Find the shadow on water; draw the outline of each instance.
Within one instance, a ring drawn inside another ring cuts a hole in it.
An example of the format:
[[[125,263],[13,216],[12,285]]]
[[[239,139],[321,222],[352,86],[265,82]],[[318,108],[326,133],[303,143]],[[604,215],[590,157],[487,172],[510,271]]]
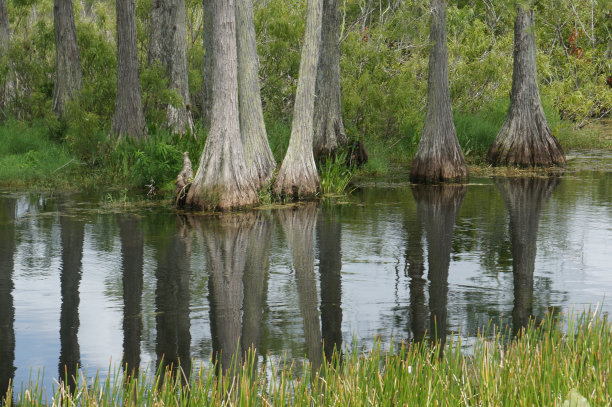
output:
[[[429,330],[431,338],[440,344],[442,349],[446,343],[447,327],[448,278],[453,236],[456,219],[466,194],[467,186],[463,185],[412,185],[412,192],[417,205],[417,220],[406,225],[412,228],[409,235],[409,245],[407,245],[407,261],[409,265],[408,272],[411,278],[410,289],[415,292],[415,298],[411,300],[411,315],[416,315],[413,324],[413,337],[417,340],[423,339],[422,318],[425,307],[423,303],[419,303],[419,299],[425,299],[422,293],[423,285],[422,250],[419,246],[423,227],[425,232],[428,251],[429,308],[430,314]]]
[[[15,311],[13,301],[13,291],[14,285],[13,281],[14,263],[15,239],[15,226],[16,200],[8,198],[1,201],[0,206],[0,405],[6,396],[10,384],[13,380],[16,369],[14,365],[15,357],[15,333],[14,329]]]
[[[70,389],[74,390],[78,381],[77,372],[80,362],[80,349],[78,339],[78,333],[80,324],[79,315],[80,293],[79,288],[82,276],[82,266],[84,231],[85,222],[68,213],[60,213],[61,240],[62,244],[61,255],[61,270],[60,275],[61,297],[60,332],[60,341],[61,347],[59,361],[59,379],[65,383]]]
[[[512,265],[514,284],[514,306],[512,314],[513,333],[518,334],[522,328],[526,327],[533,315],[534,269],[537,249],[536,245],[538,230],[542,208],[560,182],[560,177],[545,178],[496,178],[495,183],[501,194],[508,210],[510,235],[512,250]]]
[[[143,261],[144,239],[141,222],[137,216],[128,214],[117,214],[116,219],[118,226],[121,245],[123,296],[123,353],[122,366],[127,376],[138,377],[140,366],[141,339],[143,326],[142,315],[143,269]]]
[[[155,292],[157,338],[156,343],[157,367],[163,372],[167,370],[180,374],[182,379],[188,381],[191,368],[190,344],[191,340],[190,329],[190,296],[189,283],[191,271],[191,265],[190,261],[192,241],[191,232],[187,225],[185,217],[175,216],[176,227],[168,224],[167,233],[159,234],[155,246],[157,267],[155,273],[157,284]]]

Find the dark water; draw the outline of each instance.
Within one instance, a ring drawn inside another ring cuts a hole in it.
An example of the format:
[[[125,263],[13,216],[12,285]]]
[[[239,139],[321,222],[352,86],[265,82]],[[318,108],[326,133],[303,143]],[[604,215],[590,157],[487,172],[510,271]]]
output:
[[[88,377],[118,365],[154,367],[162,361],[189,368],[193,359],[197,366],[222,350],[220,361],[226,367],[233,355],[254,344],[262,358],[304,358],[321,364],[322,353],[357,340],[360,346],[370,347],[374,340],[424,340],[432,332],[441,339],[453,333],[472,338],[489,320],[514,330],[554,309],[561,312],[593,306],[609,313],[612,288],[612,173],[606,164],[594,170],[582,169],[585,160],[574,160],[574,169],[560,178],[504,178],[473,180],[469,186],[423,187],[388,183],[356,190],[349,199],[253,213],[215,216],[195,216],[148,208],[123,211],[106,207],[91,198],[0,193],[0,395],[13,378],[17,389],[44,370],[44,384],[50,391],[59,376],[72,377],[77,365],[85,367]]]

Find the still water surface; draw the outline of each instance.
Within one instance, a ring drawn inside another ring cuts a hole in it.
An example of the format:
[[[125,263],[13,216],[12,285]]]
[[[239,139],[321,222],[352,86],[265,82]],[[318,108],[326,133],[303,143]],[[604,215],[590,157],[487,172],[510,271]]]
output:
[[[103,376],[118,363],[153,368],[162,360],[189,368],[191,362],[208,364],[211,354],[222,351],[221,364],[227,364],[234,353],[254,344],[262,358],[305,358],[320,364],[323,351],[355,341],[367,348],[376,340],[421,340],[433,332],[441,339],[453,333],[472,338],[489,320],[516,331],[532,317],[541,318],[552,309],[564,311],[592,306],[609,313],[612,288],[612,159],[597,157],[602,166],[583,170],[584,156],[562,177],[476,179],[469,186],[421,187],[390,182],[359,189],[342,202],[307,203],[296,207],[231,215],[205,216],[178,214],[168,209],[150,208],[122,211],[110,209],[90,197],[30,195],[0,191],[0,397],[12,378],[18,389],[44,369],[44,384],[50,392],[60,373],[71,375],[78,363],[91,378],[98,370]]]

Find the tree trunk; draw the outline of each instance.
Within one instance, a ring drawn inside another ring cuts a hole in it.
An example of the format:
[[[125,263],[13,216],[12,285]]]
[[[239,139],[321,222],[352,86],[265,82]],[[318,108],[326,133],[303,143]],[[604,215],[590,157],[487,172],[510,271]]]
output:
[[[514,31],[514,59],[513,80],[510,107],[505,122],[489,150],[487,158],[493,165],[506,165],[528,167],[540,166],[561,165],[566,163],[565,155],[558,141],[552,134],[542,108],[537,80],[537,71],[534,14],[533,10],[516,3],[516,17]]]
[[[14,253],[16,248],[15,239],[15,223],[16,200],[9,198],[4,198],[0,200],[0,311],[0,355],[0,405],[7,394],[9,387],[14,379],[16,369],[14,365],[15,359],[15,333],[14,328],[15,316],[15,312],[13,300],[13,293]],[[12,400],[6,400],[6,405],[10,405]]]
[[[157,280],[156,295],[156,315],[157,337],[156,351],[157,357],[157,367],[161,367],[163,373],[167,369],[173,373],[178,371],[182,380],[188,378],[191,370],[190,341],[190,297],[189,282],[191,271],[190,257],[191,253],[191,242],[186,228],[181,218],[177,218],[178,230],[174,231],[167,241],[157,247],[157,263],[156,276]]]
[[[342,283],[341,224],[331,209],[325,217],[320,217],[317,225],[316,234],[319,252],[319,270],[321,301],[321,321],[323,348],[326,359],[330,361],[335,349],[341,355],[343,342],[342,333]]]
[[[203,48],[204,50],[203,65],[202,118],[205,129],[209,129],[211,124],[213,100],[214,51],[213,46],[213,0],[203,0]]]
[[[410,300],[410,330],[412,334],[413,341],[418,343],[422,341],[425,337],[426,332],[427,310],[425,303],[425,291],[426,281],[424,277],[424,270],[423,231],[423,223],[418,213],[413,213],[411,218],[405,219],[404,226],[406,235],[405,264],[405,274],[410,280],[409,284]]]
[[[0,0],[0,59],[2,59],[8,50],[10,39],[10,24],[8,16],[6,0]],[[7,77],[0,80],[0,110],[5,110],[12,98],[13,89],[12,72]]]
[[[142,105],[139,78],[139,68],[136,29],[135,5],[134,0],[116,0],[117,20],[117,90],[115,111],[112,123],[112,132],[119,137],[127,136],[137,139],[146,137],[147,131]]]
[[[314,230],[316,222],[318,209],[316,203],[309,203],[301,207],[282,210],[278,211],[278,218],[289,244],[291,250],[297,286],[300,308],[304,322],[304,328],[307,356],[310,361],[313,372],[318,371],[322,363],[322,339],[318,305],[318,299],[314,269]]]
[[[10,25],[8,13],[6,0],[0,0],[0,58],[8,47],[10,39]]]
[[[533,299],[534,271],[537,248],[536,241],[541,212],[544,205],[560,182],[560,178],[552,177],[550,178],[496,178],[495,183],[500,192],[508,210],[510,226],[510,238],[512,246],[514,289],[513,330],[517,334],[528,324],[533,312]]]
[[[77,370],[80,365],[80,349],[78,339],[78,332],[80,324],[79,317],[79,308],[80,298],[79,287],[82,275],[82,263],[84,232],[84,225],[82,221],[73,219],[70,215],[62,214],[60,218],[62,249],[61,253],[62,265],[60,278],[61,286],[60,344],[61,348],[59,362],[59,381],[65,381],[67,387],[74,391],[78,382]]]
[[[245,267],[243,277],[243,301],[242,334],[241,346],[243,355],[246,357],[251,347],[257,352],[260,346],[261,328],[263,316],[263,311],[266,298],[269,266],[269,255],[272,238],[273,227],[271,217],[260,212],[255,215],[255,223],[249,234]]]
[[[54,27],[56,51],[56,78],[53,96],[53,110],[60,118],[64,115],[66,111],[67,104],[75,95],[80,89],[82,85],[82,74],[73,9],[72,0],[54,0]]]
[[[301,59],[294,111],[292,130],[288,149],[274,184],[274,192],[279,195],[298,197],[303,197],[315,195],[319,188],[319,179],[315,164],[313,152],[314,110],[315,89],[321,37],[322,4],[323,0],[308,0],[305,36]]]
[[[442,353],[446,340],[446,336],[448,288],[448,277],[453,236],[456,218],[461,208],[467,187],[456,185],[424,186],[413,186],[412,190],[418,209],[419,218],[424,220],[428,252],[428,278],[430,282],[429,292],[430,330],[431,339],[440,344]]]
[[[269,146],[263,115],[259,79],[259,63],[258,59],[252,0],[236,0],[237,48],[238,66],[239,110],[241,139],[244,147],[244,152],[247,166],[255,182],[255,187],[258,189],[266,185],[270,180],[276,165],[272,152]]]
[[[227,210],[257,204],[258,197],[251,177],[246,165],[244,152],[240,137],[239,120],[237,66],[236,33],[234,0],[221,0],[213,2],[214,32],[214,53],[215,58],[214,75],[213,112],[211,126],[195,177],[187,197],[187,205],[197,208]]]
[[[193,122],[190,107],[190,99],[188,83],[187,48],[187,42],[185,6],[185,0],[153,0],[151,16],[151,38],[149,58],[150,63],[159,62],[164,66],[169,83],[169,87],[178,93],[181,105],[176,107],[170,104],[166,108],[168,125],[174,133],[183,135],[188,132],[194,137]]]
[[[446,0],[431,0],[431,11],[430,40],[432,48],[430,52],[429,65],[427,111],[423,130],[410,173],[410,181],[418,183],[435,183],[445,181],[465,181],[468,177],[468,170],[456,134],[451,105],[449,87],[446,24]]]
[[[143,325],[142,316],[143,268],[143,259],[144,241],[143,234],[138,217],[120,213],[117,217],[121,244],[122,267],[123,277],[123,303],[124,307],[123,328],[124,335],[123,340],[123,355],[122,364],[126,377],[137,378],[139,374],[140,362],[141,341]]]
[[[243,285],[247,251],[253,227],[254,215],[250,214],[224,215],[205,223],[201,220],[195,220],[199,232],[203,237],[205,255],[209,278],[208,282],[209,286],[210,322],[214,357],[223,373],[231,369],[233,360],[239,367],[241,362],[241,352],[239,352],[239,342],[242,330],[241,322],[244,293]],[[237,374],[232,368],[231,373]]]
[[[316,158],[324,158],[335,153],[337,149],[347,144],[347,139],[342,118],[341,98],[340,63],[340,51],[339,47],[340,35],[340,13],[338,0],[323,0],[323,8],[321,38],[321,48],[317,73],[315,106],[314,111],[314,154]]]

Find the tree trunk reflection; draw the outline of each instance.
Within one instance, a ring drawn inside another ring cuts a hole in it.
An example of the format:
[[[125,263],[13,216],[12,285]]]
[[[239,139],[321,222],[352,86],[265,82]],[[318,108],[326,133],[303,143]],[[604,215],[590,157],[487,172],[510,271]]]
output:
[[[243,279],[243,315],[242,338],[241,343],[243,355],[246,355],[251,348],[255,351],[260,348],[261,330],[264,304],[267,296],[267,286],[269,267],[269,255],[273,231],[272,218],[268,215],[261,212],[255,214],[255,223],[251,229],[249,235]]]
[[[466,185],[437,185],[433,186],[413,185],[412,190],[417,206],[418,217],[422,220],[426,234],[428,253],[428,278],[430,282],[429,293],[430,325],[430,334],[432,338],[439,342],[442,350],[446,342],[448,275],[455,222],[460,209],[467,189]]]
[[[82,275],[82,265],[84,230],[84,222],[68,214],[60,214],[60,221],[62,248],[61,257],[62,263],[60,280],[61,286],[60,340],[61,348],[59,362],[59,381],[66,381],[66,385],[74,390],[78,381],[77,370],[80,365],[80,351],[78,339],[78,332],[80,324],[79,317],[79,309],[80,297],[79,288]]]
[[[422,341],[425,337],[427,321],[427,309],[425,303],[425,291],[426,281],[424,277],[424,273],[425,269],[424,265],[423,236],[423,223],[417,213],[413,213],[404,219],[404,227],[406,235],[405,262],[405,274],[410,280],[409,284],[410,300],[410,330],[413,336],[413,340],[418,343]]]
[[[495,183],[501,194],[508,210],[509,216],[513,263],[514,289],[513,330],[517,334],[521,329],[527,326],[533,313],[533,292],[537,234],[542,208],[560,182],[560,178],[552,177],[548,178],[496,178]]]
[[[191,340],[190,329],[190,299],[189,282],[191,270],[190,266],[191,242],[189,231],[183,219],[178,216],[176,229],[171,231],[169,239],[158,244],[156,256],[157,260],[156,277],[157,281],[156,296],[156,311],[157,343],[156,347],[157,363],[164,370],[176,371],[180,368],[183,374],[182,378],[188,380],[191,368],[190,344]]]
[[[323,212],[317,223],[316,237],[319,250],[319,267],[321,298],[321,319],[323,346],[326,359],[330,361],[335,348],[341,356],[342,346],[342,277],[341,272],[342,266],[341,243],[341,224],[338,220],[333,207]]]
[[[249,234],[253,228],[254,214],[229,214],[214,218],[191,218],[194,228],[203,241],[208,273],[211,333],[214,359],[223,373],[227,372],[232,366],[232,362],[240,364],[239,344],[241,333],[241,318],[243,302],[243,280],[246,262],[246,254],[249,243]]]
[[[123,342],[123,357],[122,366],[125,370],[127,376],[138,377],[140,365],[140,346],[143,326],[142,315],[143,267],[143,254],[144,240],[140,222],[135,215],[121,214],[117,216],[121,245],[123,281],[123,303],[124,307],[123,328],[124,335]]]
[[[15,199],[3,198],[0,202],[0,405],[5,397],[10,385],[14,379],[14,374],[16,369],[14,365],[15,357],[15,333],[14,328],[15,312],[13,300],[13,291],[14,253],[16,248],[15,239],[15,218],[16,204]],[[11,401],[7,400],[5,404],[10,405]]]
[[[318,306],[318,299],[314,269],[314,231],[318,209],[316,203],[307,203],[301,206],[277,211],[278,218],[291,249],[299,299],[300,310],[304,321],[304,331],[306,344],[307,356],[311,363],[313,371],[317,371],[322,364],[322,340]]]

